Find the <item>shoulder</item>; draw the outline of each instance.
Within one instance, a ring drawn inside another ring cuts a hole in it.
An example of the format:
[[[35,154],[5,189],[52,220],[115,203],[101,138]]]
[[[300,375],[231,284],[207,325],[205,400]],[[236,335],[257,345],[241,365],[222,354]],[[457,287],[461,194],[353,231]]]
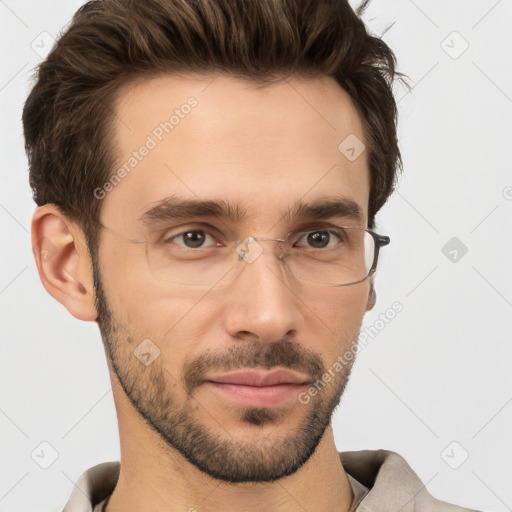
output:
[[[107,462],[99,464],[88,469],[77,480],[70,497],[66,505],[62,512],[90,512],[98,504],[112,493],[119,477],[120,469],[120,462]]]
[[[350,451],[340,453],[340,459],[347,473],[369,489],[369,491],[356,510],[361,512],[374,509],[383,512],[390,512],[398,510],[402,512],[478,512],[473,509],[465,508],[438,500],[429,493],[421,480],[402,456],[395,452],[381,449],[382,450],[372,450]]]

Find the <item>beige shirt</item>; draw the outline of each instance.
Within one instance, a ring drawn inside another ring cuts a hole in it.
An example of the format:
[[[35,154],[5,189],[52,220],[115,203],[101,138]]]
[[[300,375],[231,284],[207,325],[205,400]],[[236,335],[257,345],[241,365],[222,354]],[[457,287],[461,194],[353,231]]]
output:
[[[347,473],[348,480],[354,496],[351,506],[348,512],[356,512],[357,507],[363,498],[368,492],[370,490],[358,482]],[[104,512],[104,508],[108,501],[110,496],[103,500],[94,507],[93,512]]]
[[[364,450],[339,453],[340,457],[347,474],[354,498],[349,512],[429,512],[478,512],[474,509],[464,508],[439,501],[431,496],[417,475],[399,454],[387,450]],[[77,482],[63,512],[103,512],[103,508],[114,489],[119,476],[120,462],[101,463],[89,469],[83,473]]]

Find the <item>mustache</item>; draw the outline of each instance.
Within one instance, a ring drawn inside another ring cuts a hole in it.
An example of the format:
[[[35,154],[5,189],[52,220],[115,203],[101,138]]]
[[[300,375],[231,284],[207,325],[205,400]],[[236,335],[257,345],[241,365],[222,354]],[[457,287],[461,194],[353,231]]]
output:
[[[326,371],[319,355],[302,347],[296,342],[286,339],[282,339],[268,344],[256,341],[246,342],[233,346],[222,352],[207,352],[198,356],[185,364],[183,374],[186,391],[189,395],[203,382],[208,374],[213,371],[232,371],[244,368],[261,368],[270,369],[277,366],[302,372],[309,376],[314,381],[319,380]]]

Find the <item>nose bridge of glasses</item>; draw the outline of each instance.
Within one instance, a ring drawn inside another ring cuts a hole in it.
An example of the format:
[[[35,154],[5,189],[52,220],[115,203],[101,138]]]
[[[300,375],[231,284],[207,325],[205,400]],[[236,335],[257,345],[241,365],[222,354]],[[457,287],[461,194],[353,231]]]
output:
[[[285,248],[287,242],[283,239],[276,239],[264,237],[257,237],[249,236],[237,245],[236,250],[239,261],[243,260],[247,263],[251,263],[257,259],[264,251],[263,247],[260,242],[276,242],[279,249],[278,258],[283,259],[286,253]]]

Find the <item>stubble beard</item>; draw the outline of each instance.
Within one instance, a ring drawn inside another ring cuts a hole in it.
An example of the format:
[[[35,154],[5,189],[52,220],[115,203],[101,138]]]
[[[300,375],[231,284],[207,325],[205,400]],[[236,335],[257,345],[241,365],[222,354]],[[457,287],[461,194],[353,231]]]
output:
[[[299,404],[300,407],[309,407],[300,424],[285,435],[265,436],[265,443],[257,434],[252,441],[246,435],[242,441],[218,424],[214,425],[215,432],[195,417],[194,411],[208,406],[198,402],[194,395],[200,384],[200,377],[213,363],[226,369],[249,367],[270,368],[277,365],[287,368],[301,370],[311,376],[313,382],[319,382],[326,372],[319,356],[298,346],[296,342],[284,339],[269,344],[251,343],[235,346],[226,354],[203,354],[183,369],[184,377],[173,387],[187,394],[183,404],[178,410],[169,379],[177,381],[158,361],[146,367],[134,356],[133,351],[137,345],[133,337],[117,320],[108,306],[97,263],[93,257],[93,263],[98,321],[108,358],[119,383],[136,411],[167,445],[177,451],[198,469],[213,478],[230,483],[255,482],[271,482],[294,473],[309,460],[317,448],[346,387],[354,361],[348,362],[338,374],[333,384],[318,390],[307,405]],[[270,425],[276,428],[289,412],[274,408],[241,408],[238,421],[254,428],[256,434]]]

